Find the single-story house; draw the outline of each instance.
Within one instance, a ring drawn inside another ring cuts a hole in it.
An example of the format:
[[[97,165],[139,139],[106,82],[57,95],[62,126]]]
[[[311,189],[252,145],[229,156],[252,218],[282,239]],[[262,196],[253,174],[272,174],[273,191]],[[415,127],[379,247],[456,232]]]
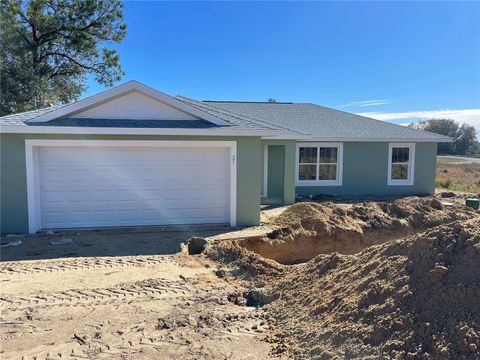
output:
[[[41,229],[82,228],[183,224],[227,223],[236,226],[259,224],[260,202],[291,204],[296,198],[320,195],[389,195],[426,194],[434,192],[437,142],[451,142],[450,138],[372,119],[308,103],[217,101],[199,101],[180,96],[169,96],[134,80],[77,102],[1,117],[1,233],[33,233]]]

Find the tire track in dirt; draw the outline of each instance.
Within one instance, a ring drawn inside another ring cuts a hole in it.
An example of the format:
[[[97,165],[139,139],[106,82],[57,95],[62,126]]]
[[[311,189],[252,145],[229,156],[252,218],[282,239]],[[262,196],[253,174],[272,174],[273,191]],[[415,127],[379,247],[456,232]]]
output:
[[[57,292],[47,293],[43,293],[32,296],[10,297],[0,297],[0,307],[3,311],[9,309],[20,309],[32,307],[67,306],[88,306],[112,303],[149,300],[166,296],[173,297],[180,297],[185,295],[191,290],[189,286],[178,281],[169,281],[161,279],[154,279],[156,280],[138,282],[105,288],[79,289],[71,289]]]
[[[162,263],[173,262],[174,260],[173,256],[164,255],[158,256],[146,256],[124,257],[75,258],[49,260],[23,261],[0,262],[0,276],[17,275],[29,275],[37,273],[61,271],[95,269],[120,267],[154,265]]]

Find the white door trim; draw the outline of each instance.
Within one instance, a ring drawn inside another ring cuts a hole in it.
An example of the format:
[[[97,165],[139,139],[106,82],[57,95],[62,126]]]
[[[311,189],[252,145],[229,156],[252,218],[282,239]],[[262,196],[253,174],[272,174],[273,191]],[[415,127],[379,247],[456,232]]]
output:
[[[236,226],[237,179],[237,150],[236,141],[198,141],[154,140],[151,141],[147,140],[29,140],[25,140],[26,172],[29,233],[34,233],[41,229],[40,196],[38,176],[38,147],[79,147],[83,146],[88,147],[213,147],[228,148],[230,152],[230,226]]]

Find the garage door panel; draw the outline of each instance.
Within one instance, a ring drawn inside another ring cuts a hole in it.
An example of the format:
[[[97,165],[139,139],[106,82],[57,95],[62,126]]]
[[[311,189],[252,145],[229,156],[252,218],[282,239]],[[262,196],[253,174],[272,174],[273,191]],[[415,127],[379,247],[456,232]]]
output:
[[[43,202],[48,203],[58,203],[62,204],[65,200],[65,195],[63,191],[53,190],[44,190],[41,195],[42,199]]]
[[[225,148],[173,148],[155,147],[149,148],[45,147],[38,150],[38,177],[39,185],[42,228],[51,228],[110,226],[215,223],[225,223],[230,221],[230,172],[229,151]]]

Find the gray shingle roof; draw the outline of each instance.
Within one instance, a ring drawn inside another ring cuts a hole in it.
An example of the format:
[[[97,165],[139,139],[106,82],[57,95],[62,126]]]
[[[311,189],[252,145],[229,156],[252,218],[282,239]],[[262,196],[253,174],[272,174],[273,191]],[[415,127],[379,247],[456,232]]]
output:
[[[0,125],[25,125],[26,120],[27,121],[46,114],[53,111],[58,109],[66,105],[56,105],[58,106],[53,106],[39,109],[26,112],[19,113],[7,115],[0,118]]]
[[[310,138],[330,140],[337,139],[357,141],[393,140],[398,141],[450,141],[448,137],[364,117],[309,103],[279,103],[257,102],[213,101],[199,101],[180,96],[177,99],[204,112],[221,119],[230,124],[229,128],[274,129],[278,130],[278,136],[291,136],[297,138]],[[66,105],[59,105],[27,112],[9,115],[0,118],[0,125],[47,126],[117,127],[130,128],[214,128],[218,126],[204,120],[186,121],[164,121],[160,123],[155,120],[135,120],[87,119],[70,119],[54,120],[43,123],[27,123],[30,120],[58,109]]]
[[[179,100],[197,108],[207,113],[239,126],[257,128],[264,128],[280,130],[281,133],[298,135],[302,133],[290,129],[286,127],[263,120],[259,118],[253,117],[241,112],[237,112],[217,106],[212,102],[203,102],[181,96],[175,97]]]
[[[448,137],[428,132],[414,129],[337,110],[309,103],[285,103],[251,102],[205,101],[204,103],[211,106],[265,121],[271,124],[287,128],[294,132],[306,134],[316,138],[332,139],[336,138],[347,139],[377,139],[420,140],[428,140],[449,141]]]

